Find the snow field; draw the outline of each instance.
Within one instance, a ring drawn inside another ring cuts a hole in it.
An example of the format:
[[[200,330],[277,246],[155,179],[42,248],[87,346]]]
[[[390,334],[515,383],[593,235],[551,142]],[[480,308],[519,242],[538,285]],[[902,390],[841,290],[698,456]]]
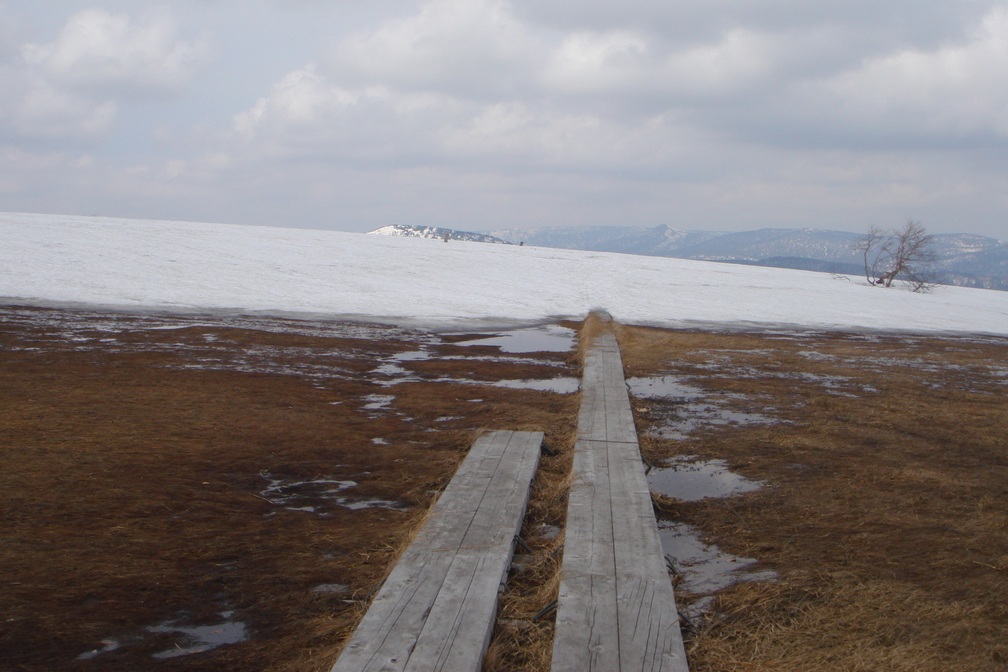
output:
[[[135,310],[228,311],[321,315],[444,328],[477,322],[485,327],[538,322],[564,317],[579,319],[594,308],[606,308],[618,321],[672,326],[763,327],[965,333],[1008,335],[1008,292],[940,287],[927,294],[872,287],[859,278],[838,278],[827,274],[666,258],[358,234],[334,231],[197,223],[0,213],[0,302],[46,305],[80,303]]]

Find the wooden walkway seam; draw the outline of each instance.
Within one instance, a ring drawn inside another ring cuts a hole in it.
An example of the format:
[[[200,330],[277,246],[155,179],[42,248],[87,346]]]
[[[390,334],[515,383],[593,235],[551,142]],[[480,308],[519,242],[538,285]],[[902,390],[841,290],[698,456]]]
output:
[[[612,332],[597,336],[586,354],[572,475],[551,668],[556,672],[587,672],[647,671],[688,672],[673,590],[667,571],[639,449],[618,345]]]
[[[512,557],[514,538],[520,531],[544,436],[541,432],[490,431],[478,438],[413,540],[394,567],[335,664],[331,672],[396,671],[480,671],[495,622],[498,592],[506,580]]]

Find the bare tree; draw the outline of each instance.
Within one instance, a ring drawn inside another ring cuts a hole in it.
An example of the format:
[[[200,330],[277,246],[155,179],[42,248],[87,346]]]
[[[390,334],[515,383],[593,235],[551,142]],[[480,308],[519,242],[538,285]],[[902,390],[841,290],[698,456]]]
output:
[[[919,222],[908,219],[900,230],[886,231],[876,226],[872,226],[864,237],[855,245],[855,249],[863,253],[865,275],[870,284],[891,287],[895,281],[905,282],[914,292],[927,291],[934,286],[931,267],[937,258],[933,248],[933,238]]]

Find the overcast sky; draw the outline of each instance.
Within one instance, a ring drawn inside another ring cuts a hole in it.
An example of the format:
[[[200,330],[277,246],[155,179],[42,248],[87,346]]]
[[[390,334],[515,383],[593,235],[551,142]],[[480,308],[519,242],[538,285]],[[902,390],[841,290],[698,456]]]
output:
[[[872,225],[897,226],[910,216],[934,232],[975,232],[1008,240],[1008,1],[970,0],[624,0],[328,0],[175,0],[161,4],[134,1],[0,0],[0,210],[264,224],[362,231],[397,223],[437,225],[470,230],[581,225],[668,225],[680,229],[741,230],[775,226],[863,230]]]

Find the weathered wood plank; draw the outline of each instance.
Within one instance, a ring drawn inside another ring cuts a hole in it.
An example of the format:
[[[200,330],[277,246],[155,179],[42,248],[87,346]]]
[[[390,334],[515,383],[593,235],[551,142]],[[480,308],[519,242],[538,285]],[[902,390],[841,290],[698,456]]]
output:
[[[613,334],[604,332],[595,339],[586,356],[572,478],[552,662],[553,671],[659,670],[685,672],[687,668],[672,586],[667,573],[640,454],[618,346]]]
[[[513,550],[513,539],[520,529],[532,480],[537,467],[543,434],[538,432],[488,432],[476,442],[408,548],[403,553],[334,666],[333,672],[376,670],[479,670],[492,632],[499,589],[506,577]]]
[[[617,342],[612,334],[608,333],[597,336],[585,361],[582,388],[582,404],[579,411],[578,436],[586,439],[610,441],[637,442],[637,438]]]

